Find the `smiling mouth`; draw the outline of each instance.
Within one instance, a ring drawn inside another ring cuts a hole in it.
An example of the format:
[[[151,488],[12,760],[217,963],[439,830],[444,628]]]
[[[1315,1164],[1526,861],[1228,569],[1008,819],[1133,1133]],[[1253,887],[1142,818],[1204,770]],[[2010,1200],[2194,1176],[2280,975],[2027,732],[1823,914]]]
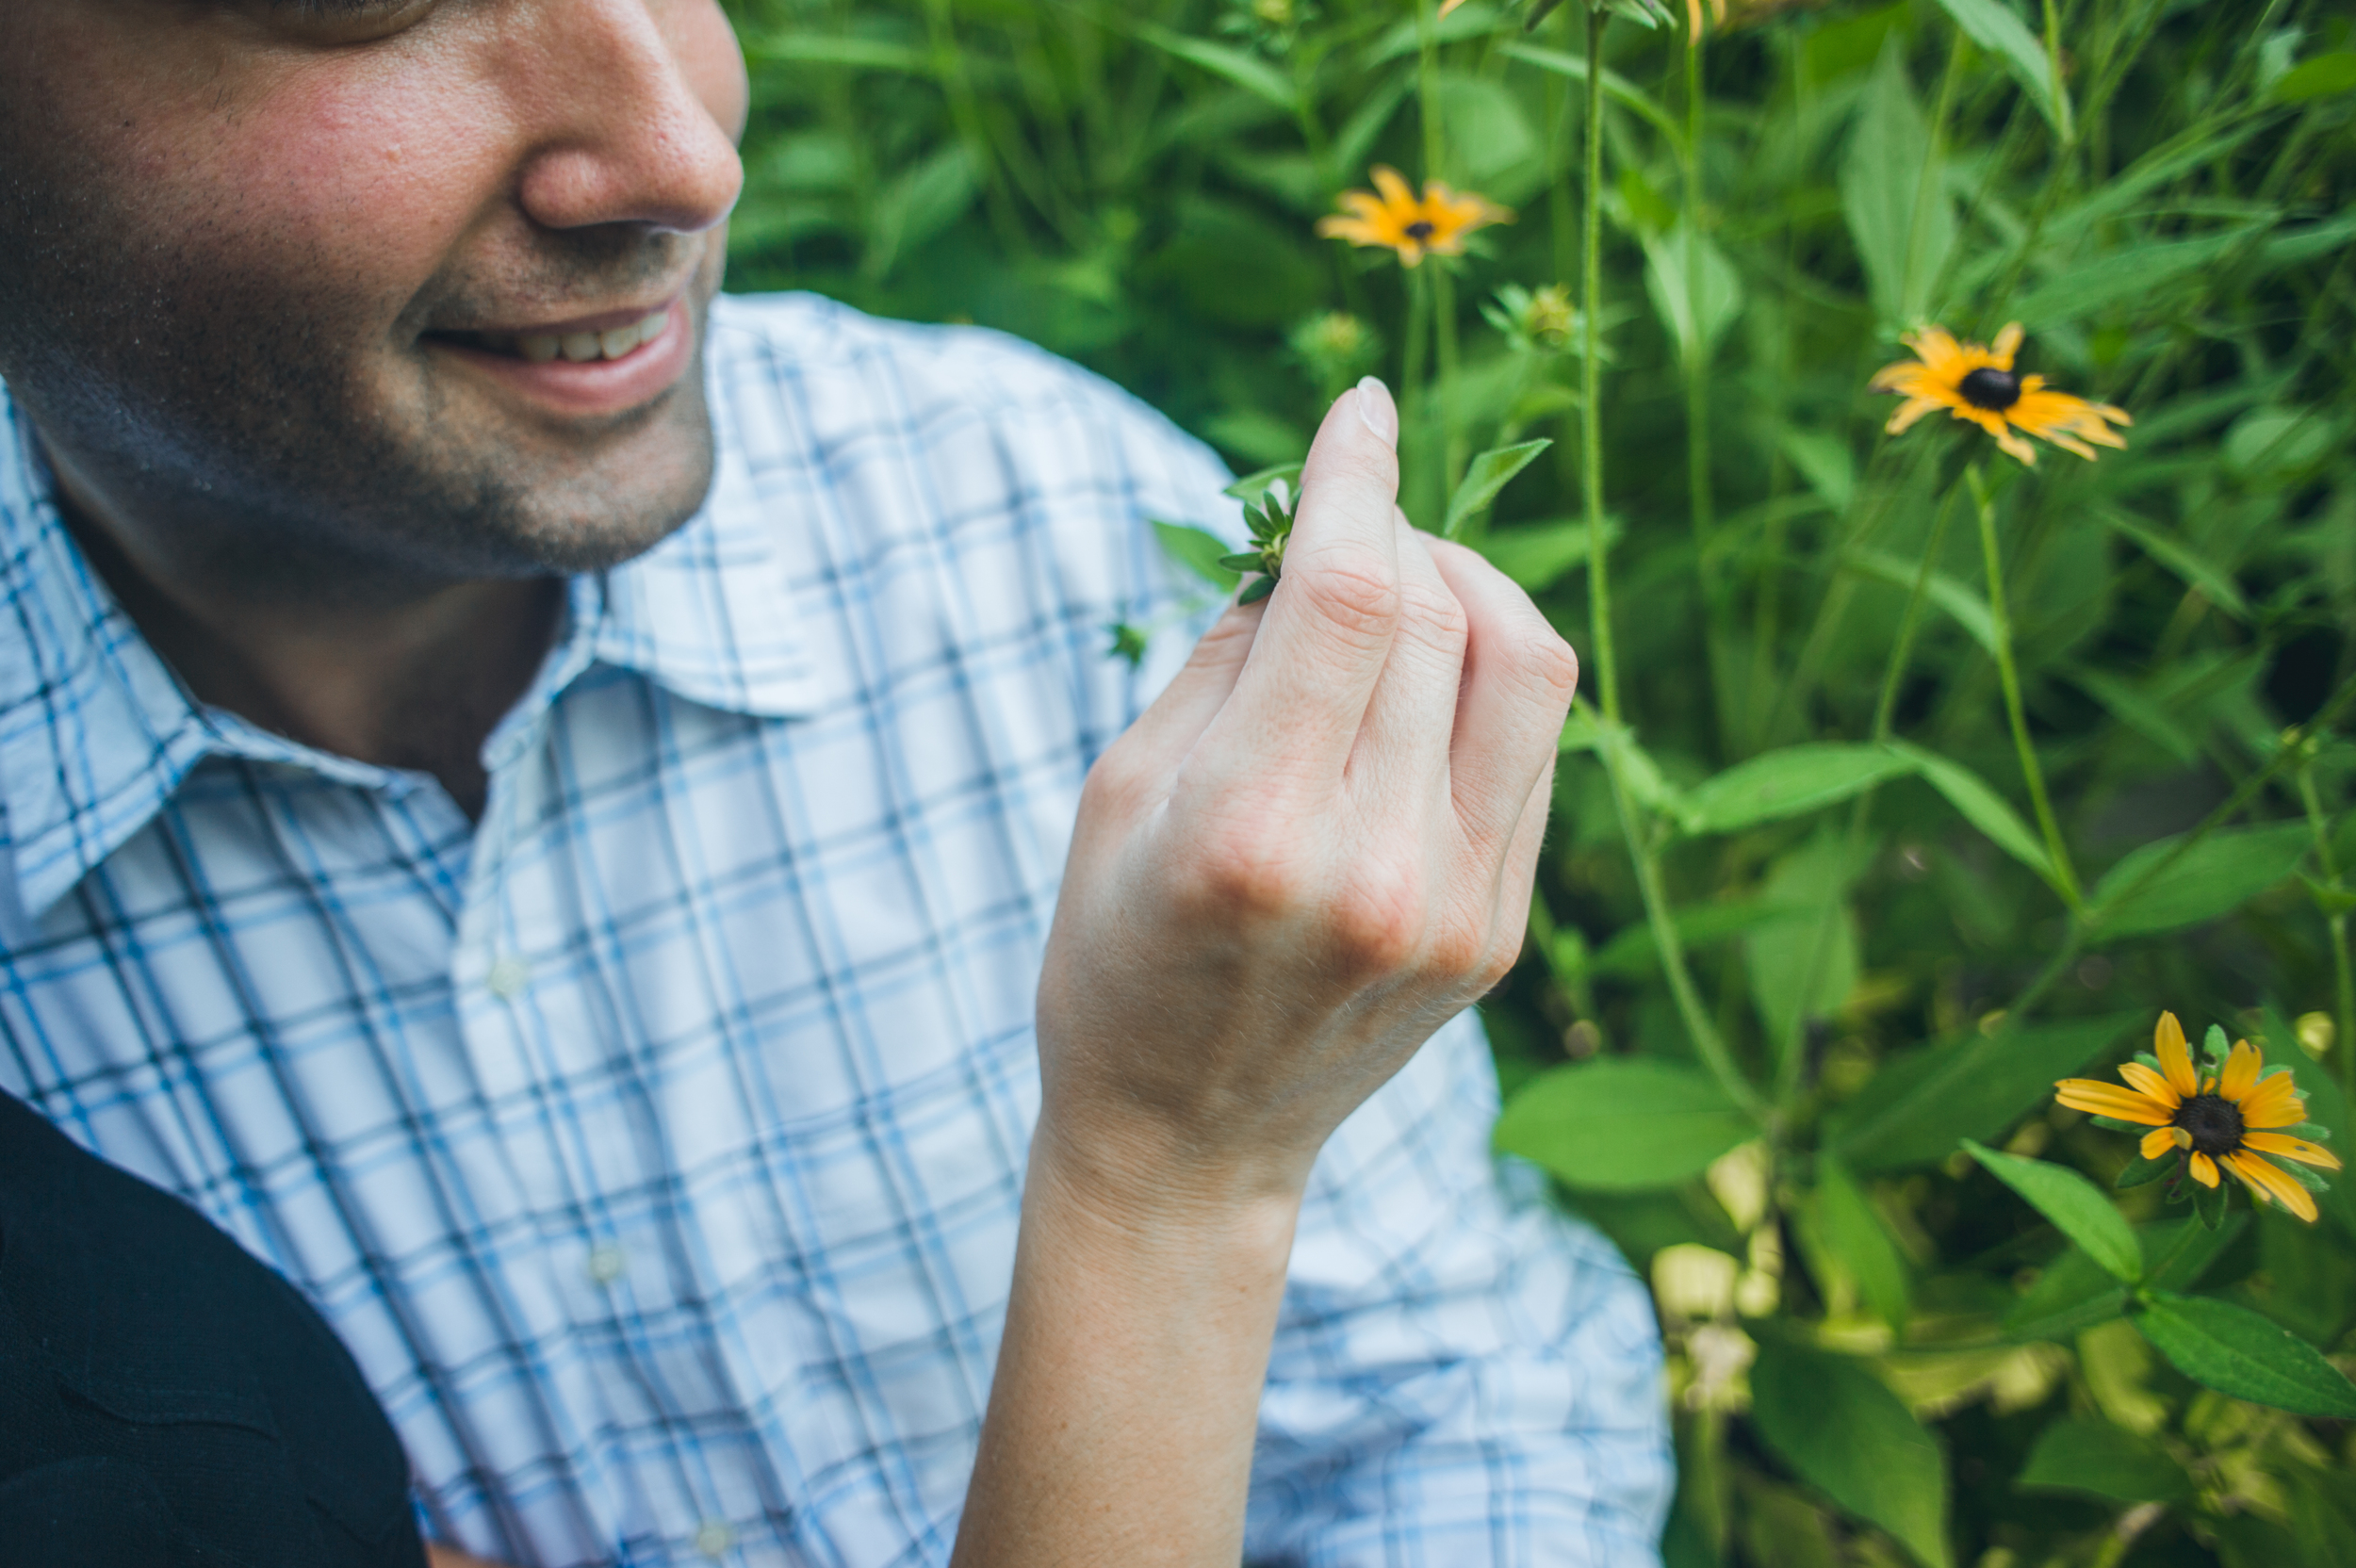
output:
[[[651,313],[636,321],[599,332],[574,332],[560,334],[511,334],[452,333],[429,335],[450,343],[537,365],[549,364],[559,360],[579,364],[624,359],[661,336],[671,319],[668,308]]]

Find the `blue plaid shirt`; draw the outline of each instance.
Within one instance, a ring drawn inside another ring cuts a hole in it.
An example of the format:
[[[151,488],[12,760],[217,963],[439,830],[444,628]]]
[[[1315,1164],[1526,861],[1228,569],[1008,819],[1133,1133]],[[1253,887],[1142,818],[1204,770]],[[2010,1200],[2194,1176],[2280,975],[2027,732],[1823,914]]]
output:
[[[571,582],[567,623],[535,683],[486,743],[491,795],[477,826],[427,777],[322,754],[191,701],[77,553],[23,419],[0,401],[0,1083],[116,1163],[180,1194],[305,1290],[345,1337],[406,1441],[431,1532],[516,1565],[937,1565],[949,1556],[1003,1325],[1038,1079],[1032,1022],[1035,979],[1085,771],[1185,652],[1173,632],[1142,672],[1105,656],[1107,622],[1175,617],[1186,595],[1143,521],[1158,515],[1232,526],[1216,459],[1137,402],[1053,357],[984,331],[890,325],[807,296],[719,302],[708,356],[720,466],[700,515],[639,561]],[[1487,1152],[1497,1087],[1471,1017],[1448,1028],[1336,1135],[1308,1195],[1263,1405],[1249,1530],[1252,1557],[1330,1565],[1649,1564],[1668,1483],[1655,1326],[1642,1291],[1604,1243],[1553,1214]]]

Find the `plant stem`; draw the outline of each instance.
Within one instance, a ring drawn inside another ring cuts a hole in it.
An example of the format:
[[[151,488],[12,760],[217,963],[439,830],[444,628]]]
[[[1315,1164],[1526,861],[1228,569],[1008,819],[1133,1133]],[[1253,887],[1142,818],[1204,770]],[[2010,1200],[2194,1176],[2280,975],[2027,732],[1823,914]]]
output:
[[[2327,910],[2326,917],[2335,979],[2335,1048],[2339,1053],[2339,1065],[2350,1100],[2356,1100],[2356,968],[2352,968],[2348,941],[2348,916],[2345,910]],[[2315,852],[2327,884],[2334,891],[2342,890],[2340,873],[2331,842],[2329,819],[2324,811],[2313,777],[2313,765],[2311,757],[2301,762],[2297,781],[2315,843]],[[2302,751],[2312,743],[2302,740]]]
[[[1705,109],[1702,37],[1694,12],[1685,56],[1686,132],[1683,189],[1684,266],[1689,335],[1682,359],[1685,402],[1690,524],[1694,544],[1708,674],[1721,745],[1730,752],[1736,744],[1732,709],[1732,674],[1722,625],[1720,594],[1713,554],[1714,514],[1708,392],[1709,347],[1704,338],[1701,160]]]
[[[1898,633],[1886,663],[1873,724],[1872,737],[1877,743],[1892,738],[1895,706],[1918,631],[1931,580],[1958,492],[1951,487],[1937,511]],[[1805,1085],[1805,1054],[1800,1048],[1808,1016],[1804,1004],[1785,1039],[1778,1042],[1775,1103],[1788,1110]],[[1845,885],[1838,877],[1821,913],[1805,972],[1807,979],[1800,995],[1811,998],[1837,927]],[[1845,837],[1842,871],[1855,867],[1860,858],[1876,790],[1871,786],[1859,794],[1853,808]]]
[[[2026,784],[2063,898],[2074,915],[2084,908],[2084,896],[2050,802],[2040,764],[2029,734],[2013,650],[2012,634],[2004,589],[2004,575],[1996,531],[1994,503],[1974,463],[1965,475],[1973,494],[1986,568],[1996,660],[2009,722]]]
[[[1587,79],[1584,85],[1584,188],[1582,193],[1582,360],[1581,453],[1582,510],[1588,531],[1590,629],[1602,714],[1616,725],[1621,715],[1612,617],[1608,553],[1606,549],[1602,470],[1599,322],[1601,287],[1602,92],[1600,49],[1608,16],[1599,7],[1589,4],[1586,18]]]
[[[1404,271],[1409,302],[1402,372],[1402,447],[1412,438],[1421,448],[1427,400],[1426,368],[1430,302],[1429,280],[1420,268]]]
[[[1444,458],[1443,505],[1463,479],[1467,456],[1458,392],[1458,327],[1453,279],[1442,257],[1428,257],[1426,263],[1432,273],[1432,286]]]

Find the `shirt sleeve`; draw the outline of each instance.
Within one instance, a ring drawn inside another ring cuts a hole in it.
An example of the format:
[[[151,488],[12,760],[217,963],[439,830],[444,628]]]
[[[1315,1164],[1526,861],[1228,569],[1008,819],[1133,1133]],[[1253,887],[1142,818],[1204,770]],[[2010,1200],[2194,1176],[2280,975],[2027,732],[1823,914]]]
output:
[[[1333,1568],[1651,1568],[1672,1485],[1660,1339],[1647,1295],[1607,1241],[1547,1206],[1534,1171],[1517,1162],[1501,1168],[1488,1152],[1498,1092],[1478,1018],[1468,1012],[1435,1035],[1405,1070],[1342,1126],[1317,1164],[1301,1219],[1263,1402],[1248,1534],[1248,1560]]]

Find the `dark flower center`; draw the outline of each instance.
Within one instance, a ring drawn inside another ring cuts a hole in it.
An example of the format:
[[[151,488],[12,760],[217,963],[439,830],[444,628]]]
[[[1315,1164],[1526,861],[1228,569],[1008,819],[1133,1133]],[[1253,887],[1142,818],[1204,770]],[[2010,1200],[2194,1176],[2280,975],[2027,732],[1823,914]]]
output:
[[[1981,409],[2000,412],[2010,407],[2019,400],[2021,394],[2020,379],[2014,373],[1992,367],[1982,366],[1973,369],[1962,378],[1957,389],[1965,400]]]
[[[2175,1113],[2173,1123],[2190,1135],[2194,1151],[2213,1157],[2230,1153],[2241,1147],[2245,1122],[2238,1105],[2216,1094],[2203,1094],[2185,1100]]]
[[[1419,243],[1428,242],[1435,232],[1435,225],[1428,220],[1419,219],[1405,225],[1402,231],[1404,236]]]

